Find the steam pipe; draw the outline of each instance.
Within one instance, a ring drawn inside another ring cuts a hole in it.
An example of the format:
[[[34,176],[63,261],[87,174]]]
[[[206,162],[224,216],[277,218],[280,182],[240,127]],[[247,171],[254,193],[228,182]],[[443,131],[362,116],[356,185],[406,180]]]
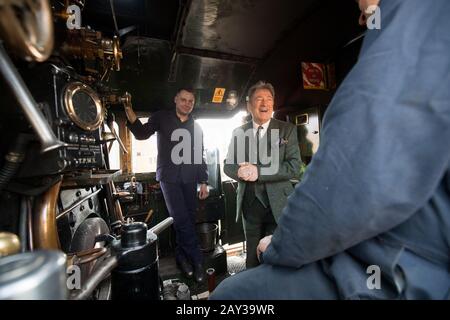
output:
[[[43,115],[40,111],[34,99],[10,59],[1,41],[0,42],[0,72],[17,100],[23,112],[34,129],[38,136],[41,143],[42,152],[46,152],[55,149],[59,148],[65,145],[64,143],[57,139],[48,123]]]
[[[147,231],[147,238],[149,233],[153,233],[157,235],[158,235],[168,227],[173,224],[173,218],[171,217],[169,217],[167,218],[153,227]]]
[[[84,283],[82,289],[70,298],[76,300],[83,300],[88,298],[101,282],[104,278],[105,279],[118,264],[118,256],[111,256],[100,262],[99,266]]]

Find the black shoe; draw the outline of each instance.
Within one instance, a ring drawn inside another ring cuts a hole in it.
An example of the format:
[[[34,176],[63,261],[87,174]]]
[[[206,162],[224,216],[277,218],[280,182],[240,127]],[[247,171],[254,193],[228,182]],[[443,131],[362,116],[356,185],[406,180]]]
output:
[[[193,274],[193,270],[191,265],[190,264],[190,263],[185,260],[184,261],[178,262],[177,263],[179,267],[184,274],[187,278],[192,278]]]
[[[205,281],[205,277],[206,277],[204,268],[202,264],[197,264],[194,269],[194,277],[195,281],[199,283],[203,283]]]

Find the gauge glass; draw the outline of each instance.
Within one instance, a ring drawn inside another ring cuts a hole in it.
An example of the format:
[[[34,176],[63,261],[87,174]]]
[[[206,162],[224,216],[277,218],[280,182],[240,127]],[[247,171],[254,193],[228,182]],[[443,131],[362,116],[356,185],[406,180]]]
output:
[[[80,90],[73,95],[72,100],[73,106],[73,110],[76,116],[84,122],[86,123],[93,124],[97,121],[98,114],[97,109],[95,102],[92,97],[85,92]]]

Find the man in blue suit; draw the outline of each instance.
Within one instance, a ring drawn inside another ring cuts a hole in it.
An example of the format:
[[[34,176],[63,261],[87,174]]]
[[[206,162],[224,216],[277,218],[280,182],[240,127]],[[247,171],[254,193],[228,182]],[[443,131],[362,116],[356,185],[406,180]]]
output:
[[[358,62],[338,90],[324,117],[321,144],[302,181],[289,199],[273,236],[264,238],[258,248],[263,264],[257,268],[240,273],[222,282],[212,295],[214,299],[448,299],[450,295],[450,36],[450,0],[425,1],[421,0],[362,0],[358,2],[363,13],[370,4],[378,5],[381,13],[381,29],[368,29]]]
[[[157,150],[158,148],[156,178],[160,184],[169,213],[174,219],[177,246],[176,251],[176,261],[187,277],[194,277],[197,282],[203,282],[205,277],[203,262],[203,255],[200,249],[197,235],[195,229],[195,215],[197,207],[197,184],[200,184],[199,199],[205,199],[208,195],[207,181],[208,177],[207,168],[203,155],[203,134],[201,128],[190,115],[195,103],[194,91],[184,88],[178,91],[174,100],[176,109],[158,111],[151,115],[147,123],[143,124],[136,116],[130,104],[124,106],[128,121],[128,127],[138,140],[146,140],[157,131]]]

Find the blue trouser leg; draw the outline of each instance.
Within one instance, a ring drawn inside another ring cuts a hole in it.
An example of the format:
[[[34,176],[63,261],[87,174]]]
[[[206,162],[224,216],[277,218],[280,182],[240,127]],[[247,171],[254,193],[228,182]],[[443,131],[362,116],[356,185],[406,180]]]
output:
[[[284,299],[323,299],[327,300],[334,299],[338,299],[338,293],[334,283],[323,270],[320,262],[315,262],[304,266],[298,269],[264,264],[252,269],[241,272],[226,279],[216,288],[210,297],[213,300],[251,300]]]
[[[197,264],[203,262],[203,257],[199,245],[197,234],[195,228],[195,215],[197,205],[196,194],[197,183],[170,183],[161,181],[160,184],[170,216],[174,218],[174,227],[176,234],[176,241],[177,245],[176,250],[176,257],[177,261],[187,260],[194,264]]]

